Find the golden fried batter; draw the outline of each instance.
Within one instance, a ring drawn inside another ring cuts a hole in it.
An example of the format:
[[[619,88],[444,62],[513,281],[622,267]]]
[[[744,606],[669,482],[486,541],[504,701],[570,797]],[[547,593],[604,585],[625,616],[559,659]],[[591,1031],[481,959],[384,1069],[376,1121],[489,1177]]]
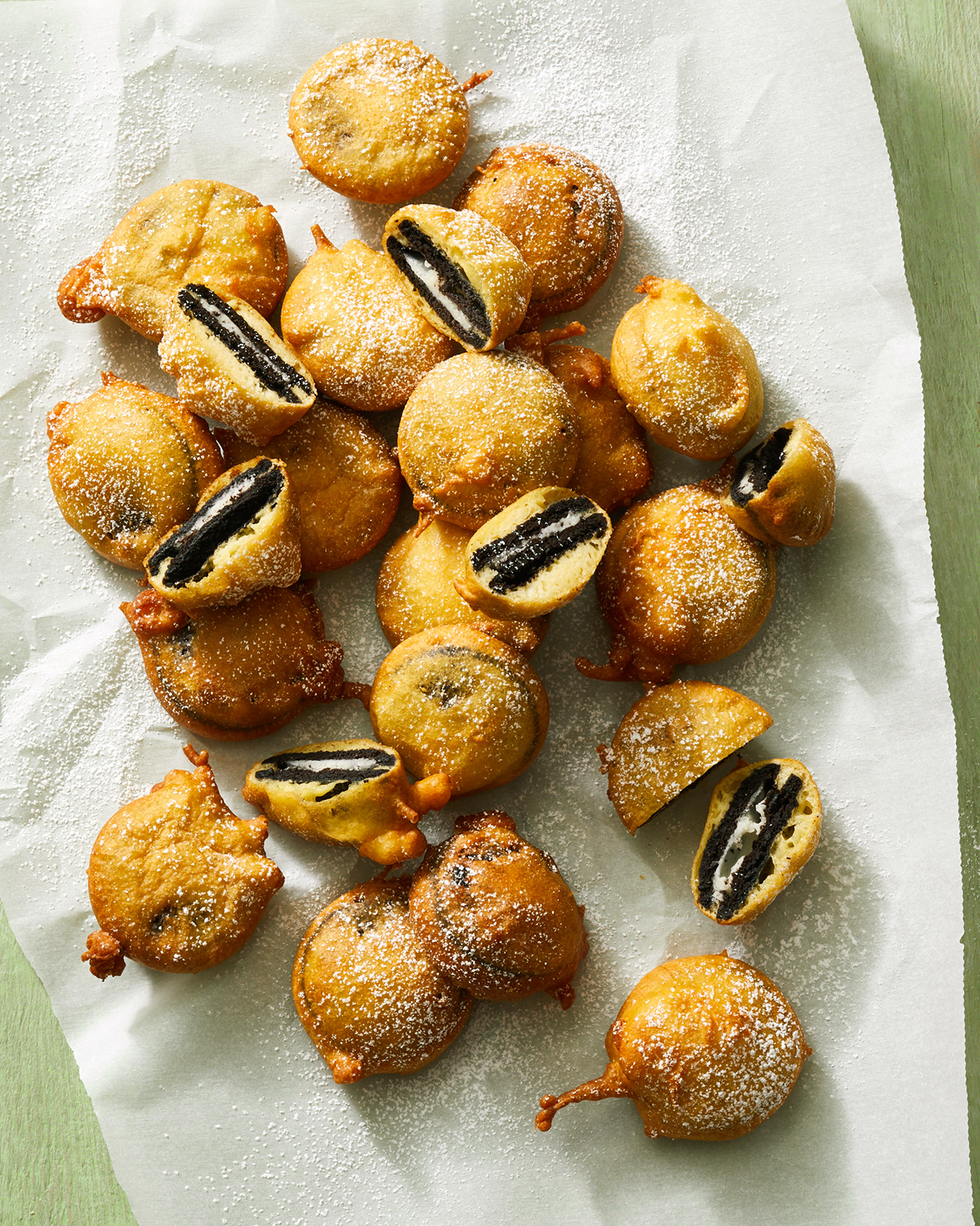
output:
[[[623,210],[613,183],[593,162],[569,150],[549,144],[529,144],[493,149],[487,160],[470,175],[457,197],[453,207],[475,211],[490,220],[511,239],[533,271],[533,284],[525,327],[531,327],[550,316],[573,310],[587,302],[607,279],[618,257],[623,237]]]
[[[447,177],[459,162],[469,135],[469,112],[464,93],[491,74],[477,74],[461,86],[440,62],[411,42],[367,37],[338,47],[315,62],[296,86],[289,108],[289,132],[304,167],[324,184],[347,197],[372,203],[393,204],[424,194]]]
[[[495,352],[490,354],[462,353],[442,363],[422,380],[408,400],[398,430],[398,454],[402,472],[414,496],[414,505],[420,512],[475,529],[525,493],[546,485],[568,485],[579,456],[578,428],[567,396],[559,382],[534,361],[517,354]]]
[[[389,643],[394,646],[410,636],[437,626],[464,623],[511,644],[529,656],[537,650],[547,629],[548,619],[541,616],[530,621],[492,619],[472,608],[460,598],[453,583],[463,577],[466,561],[466,548],[472,534],[469,530],[443,520],[433,520],[401,535],[390,548],[382,561],[376,588],[376,608],[381,627]]]
[[[550,856],[519,837],[514,821],[504,812],[490,811],[456,819],[454,836],[428,851],[412,882],[411,915],[413,931],[435,965],[452,981],[463,986],[478,999],[517,1001],[539,991],[547,991],[567,1009],[575,997],[571,982],[589,946],[582,922],[583,912]]]
[[[188,283],[203,283],[225,297],[240,297],[267,317],[283,295],[288,275],[288,255],[283,234],[270,206],[264,206],[254,195],[218,181],[186,180],[162,188],[138,203],[125,215],[94,256],[80,262],[65,275],[58,289],[58,305],[65,317],[75,322],[95,322],[107,314],[115,315],[139,333],[159,343],[175,293]]]
[[[603,773],[608,773],[608,797],[631,834],[706,772],[772,725],[770,714],[752,700],[728,688],[702,680],[676,681],[654,688],[631,707],[617,729],[611,747],[597,746]]]
[[[703,302],[690,287],[681,282],[648,276],[636,287],[645,299],[625,314],[613,338],[611,358],[612,377],[630,412],[660,445],[700,460],[720,460],[732,455],[750,439],[762,418],[763,390],[758,366],[751,346],[735,325]]]
[[[327,640],[319,608],[305,583],[289,588],[265,588],[235,605],[203,610],[192,620],[150,588],[120,607],[137,636],[147,676],[159,701],[175,721],[196,734],[222,740],[247,740],[274,732],[316,702],[330,702],[341,696],[344,679],[341,646]]]
[[[773,601],[776,579],[774,550],[742,532],[723,511],[716,477],[699,484],[676,487],[631,507],[618,524],[595,577],[600,609],[613,631],[609,663],[600,667],[583,660],[575,661],[585,676],[609,680],[637,679],[653,685],[668,681],[677,665],[712,663],[742,648],[762,626]]]
[[[67,522],[101,555],[129,569],[142,570],[145,555],[167,531],[188,519],[206,487],[221,474],[222,457],[205,422],[182,407],[177,401],[107,372],[102,375],[103,387],[78,402],[60,402],[47,416],[49,444],[48,470],[54,496]]]
[[[293,425],[260,448],[244,442],[229,431],[219,430],[215,432],[228,464],[239,464],[262,455],[283,461],[300,508],[302,570],[309,574],[329,571],[354,562],[371,550],[384,537],[397,511],[402,487],[399,470],[383,436],[364,417],[322,399]]]
[[[337,250],[317,225],[313,227],[316,248],[285,294],[281,316],[282,334],[311,372],[322,394],[360,412],[377,412],[400,408],[424,375],[458,350],[454,342],[434,327],[411,303],[392,262],[360,241],[352,239]]]
[[[450,776],[454,796],[505,784],[526,769],[541,749],[548,728],[549,704],[543,685],[520,651],[465,624],[435,628],[410,637],[393,649],[379,667],[370,695],[370,715],[377,739],[398,750],[410,771],[419,778],[443,771]]]
[[[443,1052],[460,1032],[472,1008],[472,998],[435,968],[416,939],[409,920],[409,878],[368,881],[336,899],[315,918],[300,944],[293,967],[293,999],[301,1022],[338,1083],[347,1084],[377,1073],[409,1074],[423,1068]]]
[[[804,1062],[811,1053],[792,1007],[773,982],[752,966],[723,954],[675,959],[652,970],[631,992],[606,1036],[606,1048],[610,1061],[604,1075],[558,1097],[543,1096],[535,1126],[548,1132],[556,1111],[572,1103],[616,1097],[632,1098],[648,1137],[695,1140],[736,1139],[760,1125],[782,1105],[793,1087]]]
[[[271,897],[283,884],[282,872],[262,853],[269,826],[264,817],[241,821],[223,804],[204,750],[196,753],[188,744],[184,751],[196,771],[173,770],[146,795],[126,804],[105,824],[93,847],[88,872],[90,900],[101,931],[90,935],[82,958],[98,978],[121,974],[127,957],[154,969],[180,973],[198,972],[222,962],[243,946],[259,921]]]
[[[646,487],[652,478],[652,468],[643,432],[613,384],[609,364],[604,357],[583,346],[559,345],[554,342],[586,332],[581,324],[573,324],[543,333],[520,333],[508,341],[508,347],[536,358],[564,386],[578,423],[581,443],[578,463],[569,483],[572,489],[590,498],[609,513],[631,504]]]

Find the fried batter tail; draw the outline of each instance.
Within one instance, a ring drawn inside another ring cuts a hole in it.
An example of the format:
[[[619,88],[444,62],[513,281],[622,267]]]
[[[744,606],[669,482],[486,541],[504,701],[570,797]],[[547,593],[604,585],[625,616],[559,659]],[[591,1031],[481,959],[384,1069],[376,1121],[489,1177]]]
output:
[[[91,973],[102,980],[122,974],[125,968],[125,960],[122,947],[116,938],[106,931],[101,930],[87,936],[86,950],[81,956],[82,962],[88,962]]]
[[[538,1130],[545,1132],[550,1130],[553,1118],[557,1111],[570,1104],[585,1101],[594,1101],[614,1097],[632,1097],[629,1089],[616,1062],[610,1062],[602,1076],[586,1083],[557,1097],[548,1095],[541,1098],[539,1103],[540,1109],[535,1118],[535,1125]]]

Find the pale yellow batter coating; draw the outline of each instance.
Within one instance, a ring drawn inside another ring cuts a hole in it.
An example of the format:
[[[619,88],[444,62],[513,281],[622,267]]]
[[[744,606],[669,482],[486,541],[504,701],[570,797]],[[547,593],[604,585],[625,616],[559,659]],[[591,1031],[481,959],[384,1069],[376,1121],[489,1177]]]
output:
[[[243,298],[266,317],[280,301],[288,275],[288,255],[283,234],[270,206],[265,206],[252,194],[223,183],[205,180],[186,180],[159,189],[129,210],[95,255],[73,267],[58,286],[58,304],[63,314],[75,322],[94,322],[110,313],[155,342],[161,340],[173,295],[187,283],[204,283],[223,296]]]
[[[357,200],[383,204],[397,203],[424,194],[447,177],[459,162],[469,137],[470,118],[464,92],[490,75],[482,73],[461,85],[437,59],[411,42],[367,37],[336,48],[315,62],[296,86],[289,108],[289,133],[305,169],[333,190]]]
[[[631,834],[724,758],[728,757],[771,726],[773,720],[759,704],[729,688],[701,680],[676,681],[656,687],[632,706],[619,725],[610,747],[597,746],[603,772],[608,774],[608,795],[622,821]]]
[[[282,334],[311,373],[322,395],[361,412],[378,412],[400,408],[423,377],[437,365],[458,351],[458,346],[434,327],[412,304],[391,261],[358,240],[351,240],[338,250],[317,226],[313,228],[316,248],[287,291],[281,309]]]
[[[719,460],[734,454],[751,438],[761,420],[763,405],[762,379],[751,346],[734,324],[703,302],[691,288],[681,282],[649,276],[636,289],[645,299],[626,313],[613,338],[611,358],[612,377],[629,410],[660,445],[700,460]]]

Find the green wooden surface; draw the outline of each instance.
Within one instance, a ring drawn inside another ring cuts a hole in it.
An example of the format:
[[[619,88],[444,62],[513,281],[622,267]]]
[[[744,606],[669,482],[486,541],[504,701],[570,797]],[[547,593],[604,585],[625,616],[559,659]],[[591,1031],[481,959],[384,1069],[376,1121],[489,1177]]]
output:
[[[980,558],[977,551],[980,499],[980,88],[980,7],[977,0],[848,0],[875,94],[893,166],[909,283],[921,331],[926,420],[926,490],[947,667],[957,728],[966,928],[966,1016],[974,1201],[980,1203],[980,1062],[975,1055],[980,1035],[980,992],[978,988],[980,917],[980,712],[977,617],[980,606]],[[113,1174],[96,1119],[44,990],[16,944],[0,912],[0,1223],[4,1226],[133,1226],[135,1220]]]

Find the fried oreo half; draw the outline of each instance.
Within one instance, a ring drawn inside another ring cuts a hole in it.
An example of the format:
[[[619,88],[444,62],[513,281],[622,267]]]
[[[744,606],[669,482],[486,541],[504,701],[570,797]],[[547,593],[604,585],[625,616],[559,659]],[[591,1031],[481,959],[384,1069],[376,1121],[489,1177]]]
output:
[[[383,864],[397,864],[424,854],[428,842],[415,825],[423,814],[446,804],[452,795],[448,776],[441,772],[410,785],[398,752],[367,738],[349,740],[310,744],[276,754],[256,764],[249,770],[242,793],[244,798],[292,833],[319,843],[356,846],[362,855]]]
[[[413,301],[432,325],[471,352],[487,352],[518,330],[525,316],[531,292],[532,272],[514,244],[493,224],[470,210],[457,211],[432,205],[411,205],[397,211],[387,222],[382,246],[401,275],[403,284]]]
[[[208,487],[191,518],[165,536],[145,560],[148,582],[157,592],[186,613],[217,605],[233,605],[263,587],[289,587],[300,579],[301,568],[299,507],[292,495],[286,467],[281,461],[262,458],[231,468]]]
[[[740,767],[720,781],[713,791],[706,825],[692,868],[691,885],[698,910],[720,924],[740,924],[757,917],[795,876],[814,852],[819,839],[822,811],[819,791],[808,769],[796,760],[776,759]]]

